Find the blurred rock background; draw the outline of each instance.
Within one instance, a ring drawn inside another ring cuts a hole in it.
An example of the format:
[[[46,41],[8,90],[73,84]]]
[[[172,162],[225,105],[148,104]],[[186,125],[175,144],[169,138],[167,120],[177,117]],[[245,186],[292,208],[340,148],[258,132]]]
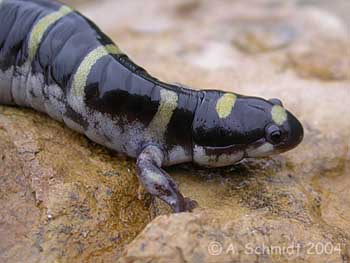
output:
[[[284,0],[188,0],[166,1],[156,0],[134,1],[125,0],[85,1],[66,1],[94,21],[136,62],[161,79],[171,82],[179,82],[197,88],[215,88],[268,98],[277,97],[304,123],[305,140],[297,149],[282,155],[260,160],[248,160],[236,166],[222,169],[206,170],[188,164],[167,169],[179,184],[183,193],[197,200],[200,206],[191,214],[165,215],[169,212],[161,203],[155,202],[139,187],[135,174],[134,161],[106,150],[45,116],[30,110],[0,107],[0,262],[9,262],[132,262],[350,262],[350,2],[346,0]],[[292,252],[259,253],[265,247],[292,248]]]

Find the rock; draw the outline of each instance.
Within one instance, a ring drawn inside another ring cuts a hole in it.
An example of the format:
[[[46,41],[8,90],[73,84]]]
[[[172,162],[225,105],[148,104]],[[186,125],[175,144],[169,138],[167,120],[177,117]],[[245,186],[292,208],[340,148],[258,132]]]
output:
[[[290,51],[288,64],[302,77],[307,78],[314,78],[331,81],[338,80],[350,80],[350,39],[346,42],[335,41],[331,39],[325,39],[321,41],[318,38],[317,41],[311,41],[306,45],[301,45]]]
[[[224,43],[210,42],[205,44],[200,52],[196,52],[192,55],[187,53],[186,59],[191,63],[195,65],[209,70],[213,70],[227,67],[232,65],[233,50],[230,47],[230,45]]]
[[[323,9],[312,6],[304,6],[306,7],[299,8],[297,13],[294,14],[295,24],[299,26],[299,29],[303,31],[305,35],[315,38],[315,37],[324,36],[330,39],[335,39],[339,40],[349,38],[349,31],[347,26],[344,21],[337,16],[331,12],[327,11],[327,9]]]
[[[135,174],[133,162],[109,153],[105,150],[47,117],[29,110],[0,107],[0,146],[1,152],[0,165],[1,169],[0,174],[1,185],[0,200],[1,213],[0,220],[0,258],[1,262],[20,262],[25,258],[29,262],[53,262],[58,260],[64,263],[78,257],[80,261],[105,259],[111,261],[116,259],[124,245],[132,240],[142,229],[150,219],[145,200],[138,200],[138,183]]]
[[[308,78],[314,78],[331,81],[338,80],[350,80],[350,32],[344,23],[337,17],[323,10],[315,8],[308,7],[302,9],[300,13],[296,14],[297,26],[299,30],[304,32],[298,43],[292,47],[288,53],[288,60],[287,64],[297,72],[301,77]]]
[[[295,40],[297,32],[292,26],[285,24],[281,24],[279,25],[274,23],[273,25],[264,25],[260,24],[260,25],[249,26],[243,27],[237,37],[233,41],[236,47],[245,52],[252,54],[257,53],[261,53],[265,52],[274,51],[288,46]]]
[[[139,262],[245,262],[298,262],[302,261],[309,262],[340,262],[348,257],[348,253],[345,248],[342,233],[334,234],[317,225],[305,225],[297,220],[266,218],[266,211],[261,210],[250,214],[224,222],[218,221],[215,216],[209,213],[197,214],[182,214],[159,217],[150,223],[145,229],[130,245],[118,262],[122,263]]]
[[[189,1],[179,1],[179,2],[176,8],[176,14],[181,17],[184,18],[189,17],[195,13],[199,8],[200,10],[201,2],[198,0],[191,0]]]
[[[39,258],[40,251],[36,246],[34,241],[38,223],[40,219],[41,213],[40,209],[36,206],[34,196],[32,191],[30,178],[25,177],[23,171],[23,166],[18,153],[11,139],[6,134],[4,124],[1,120],[0,125],[0,147],[1,151],[0,158],[0,207],[1,211],[0,216],[0,234],[1,238],[0,245],[0,258],[2,262],[20,262],[25,258],[29,261],[33,262]],[[31,242],[25,237],[32,237]]]

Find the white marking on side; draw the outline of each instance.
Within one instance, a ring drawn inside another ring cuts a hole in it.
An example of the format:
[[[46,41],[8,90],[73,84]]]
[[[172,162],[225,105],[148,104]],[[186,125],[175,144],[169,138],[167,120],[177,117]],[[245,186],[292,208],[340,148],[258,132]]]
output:
[[[194,162],[200,165],[204,165],[206,166],[212,162],[211,158],[206,154],[204,147],[196,145],[195,144],[193,151],[193,156]]]
[[[64,102],[62,89],[57,85],[53,85],[47,86],[45,83],[43,74],[37,73],[36,74],[32,73],[29,62],[26,62],[23,66],[14,68],[13,66],[3,73],[2,74],[0,85],[2,83],[7,86],[1,89],[0,100],[5,103],[12,97],[12,99],[17,105],[31,107],[38,111],[47,113],[51,117],[62,122],[62,115],[67,111]],[[16,76],[12,78],[14,69],[17,72]],[[49,99],[45,99],[44,93]]]
[[[45,100],[45,108],[47,113],[53,118],[61,122],[63,122],[63,117],[66,112],[66,106],[64,102],[64,95],[61,88],[57,85],[53,84],[48,86],[46,84],[44,87],[44,93],[48,95],[49,99],[50,100]]]
[[[187,153],[183,147],[178,145],[177,145],[169,151],[169,157],[168,155],[169,163],[165,164],[167,165],[173,165],[192,161],[192,157],[191,154]]]
[[[240,161],[241,161],[244,156],[244,152],[240,151],[234,152],[230,154],[226,154],[224,153],[216,155],[215,154],[211,155],[207,155],[204,147],[197,145],[195,145],[193,151],[193,158],[194,162],[200,165],[208,167],[221,167],[234,164]]]
[[[84,127],[83,127],[79,124],[71,119],[65,116],[63,116],[63,120],[66,125],[73,130],[78,132],[79,133],[84,134],[85,130],[84,131]]]
[[[244,152],[242,151],[237,151],[237,152],[230,154],[222,154],[218,156],[217,165],[216,167],[221,167],[231,165],[236,163],[242,160],[244,156]]]
[[[87,137],[96,142],[120,153],[125,153],[132,157],[136,157],[140,146],[143,140],[143,133],[145,129],[142,123],[134,122],[127,125],[121,126],[128,122],[123,118],[117,117],[111,118],[111,116],[95,111],[90,111],[85,116],[86,121],[87,119],[89,125],[85,133]],[[107,141],[106,138],[112,139]]]
[[[274,146],[270,143],[267,142],[256,148],[247,149],[247,155],[250,157],[263,157],[268,155],[274,152]]]
[[[27,98],[27,87],[26,89],[27,75],[30,77],[30,70],[29,63],[25,63],[22,67],[14,67],[13,65],[13,73],[17,72],[13,76],[11,84],[11,91],[13,99],[13,100],[16,104],[17,105],[26,107],[30,106],[30,105]],[[40,87],[42,88],[41,84]]]

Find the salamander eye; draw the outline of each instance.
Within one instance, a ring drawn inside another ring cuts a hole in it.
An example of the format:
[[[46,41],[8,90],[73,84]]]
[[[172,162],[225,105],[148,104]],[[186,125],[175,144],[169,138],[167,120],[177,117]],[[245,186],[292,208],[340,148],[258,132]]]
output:
[[[271,125],[266,128],[266,138],[270,143],[275,144],[279,144],[282,140],[283,138],[282,133],[280,129],[277,125]]]

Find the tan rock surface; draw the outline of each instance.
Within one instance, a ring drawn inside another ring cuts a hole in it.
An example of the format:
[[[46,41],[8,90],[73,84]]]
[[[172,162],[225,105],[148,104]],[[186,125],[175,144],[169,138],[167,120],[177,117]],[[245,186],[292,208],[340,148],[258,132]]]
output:
[[[124,244],[131,241],[149,220],[148,211],[143,200],[138,200],[138,185],[132,162],[109,152],[47,117],[30,110],[23,110],[7,107],[0,107],[0,144],[1,148],[0,173],[1,186],[0,191],[0,205],[1,209],[0,224],[0,262],[7,262],[44,262],[70,262],[74,260],[84,262],[99,259],[110,261],[117,258]]]

